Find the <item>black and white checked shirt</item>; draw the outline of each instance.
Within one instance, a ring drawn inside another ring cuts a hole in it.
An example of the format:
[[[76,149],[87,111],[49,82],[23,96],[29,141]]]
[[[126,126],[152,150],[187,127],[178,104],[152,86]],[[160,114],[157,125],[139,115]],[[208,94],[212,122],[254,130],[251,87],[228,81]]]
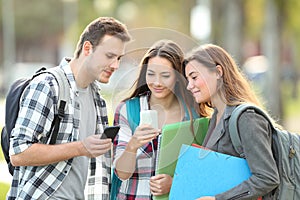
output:
[[[24,151],[34,143],[46,143],[49,139],[49,131],[56,112],[57,99],[58,84],[51,74],[45,73],[36,77],[30,84],[25,91],[20,106],[20,110],[15,128],[12,133],[12,137],[10,143],[10,155],[17,154]],[[16,167],[14,173],[11,188],[8,194],[8,199],[48,199],[61,184],[71,168],[72,159],[63,161],[44,166],[26,166]],[[105,154],[99,157],[90,159],[89,166],[89,171],[85,191],[86,199],[109,199],[109,191],[111,179],[111,150]],[[70,100],[65,118],[62,120],[56,142],[58,144],[72,142],[78,140],[80,118],[78,114],[81,108],[76,100],[77,93],[75,80],[69,65],[64,58],[60,65],[64,71],[71,85],[70,92]],[[99,92],[100,88],[96,82],[91,85],[96,106],[97,117],[96,128],[96,134],[102,134],[104,128],[108,123],[106,104],[101,97]]]

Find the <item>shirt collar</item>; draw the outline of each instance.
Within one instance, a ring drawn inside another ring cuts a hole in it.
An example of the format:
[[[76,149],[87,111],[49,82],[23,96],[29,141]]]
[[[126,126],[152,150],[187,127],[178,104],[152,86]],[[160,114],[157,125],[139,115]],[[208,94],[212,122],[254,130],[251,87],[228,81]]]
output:
[[[76,86],[75,78],[70,66],[70,64],[69,64],[72,58],[68,57],[64,57],[61,61],[59,65],[62,68],[66,75],[70,83],[71,87],[72,90],[76,93],[78,90]],[[100,84],[98,81],[94,81],[91,85],[92,90],[99,92],[100,92],[101,89]]]

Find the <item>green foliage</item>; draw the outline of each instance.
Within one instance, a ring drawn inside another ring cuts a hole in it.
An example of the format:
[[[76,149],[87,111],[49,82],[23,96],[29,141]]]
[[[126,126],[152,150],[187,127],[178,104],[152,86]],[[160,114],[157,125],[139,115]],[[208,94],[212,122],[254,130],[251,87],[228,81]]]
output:
[[[290,117],[298,117],[300,116],[299,112],[300,108],[300,81],[298,84],[297,91],[295,95],[294,92],[296,91],[292,91],[293,85],[290,85],[294,83],[284,82],[282,85],[282,97],[285,114],[285,116]]]
[[[96,18],[99,17],[104,16],[100,13],[97,13],[95,9],[94,2],[92,1],[78,1],[78,8],[79,6],[78,15],[78,23],[80,32],[84,29],[86,25]]]
[[[190,14],[191,8],[195,5],[195,1],[191,0],[181,0],[175,1],[167,0],[163,1],[155,0],[147,1],[133,0],[137,7],[138,8],[137,17],[134,21],[135,27],[159,27],[172,29],[180,32],[186,34],[190,33],[189,25],[190,19]]]
[[[263,27],[264,23],[264,14],[265,16],[264,7],[264,0],[255,0],[257,1],[250,0],[246,0],[245,2],[244,0],[245,20],[245,26],[244,28],[246,36],[255,39],[259,39],[261,35],[261,31]]]
[[[42,38],[43,36],[48,37],[55,35],[57,35],[62,32],[63,28],[63,5],[61,0],[42,1],[38,0],[26,0],[26,2],[19,0],[14,0],[15,12],[15,29],[16,29],[15,33],[17,38],[23,38],[23,40],[35,40],[38,38]]]

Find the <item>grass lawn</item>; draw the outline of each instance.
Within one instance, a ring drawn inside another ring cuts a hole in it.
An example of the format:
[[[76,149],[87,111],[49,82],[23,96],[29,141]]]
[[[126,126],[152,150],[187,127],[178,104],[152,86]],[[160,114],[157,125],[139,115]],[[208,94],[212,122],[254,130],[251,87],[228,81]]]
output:
[[[0,182],[0,200],[4,200],[6,199],[6,195],[9,189],[9,184],[4,183]],[[4,159],[3,152],[2,154],[2,150],[0,147],[0,161],[3,161]]]
[[[5,200],[6,196],[7,193],[9,189],[9,185],[4,183],[1,183],[0,181],[0,200]]]

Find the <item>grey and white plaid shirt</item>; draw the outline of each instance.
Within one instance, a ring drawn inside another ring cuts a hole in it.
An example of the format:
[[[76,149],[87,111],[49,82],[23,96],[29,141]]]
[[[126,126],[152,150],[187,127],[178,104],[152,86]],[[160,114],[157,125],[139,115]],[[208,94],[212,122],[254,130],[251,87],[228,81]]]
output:
[[[49,139],[49,131],[56,112],[57,114],[57,99],[58,83],[51,74],[43,73],[35,78],[26,89],[20,105],[20,110],[15,128],[12,133],[12,137],[10,143],[10,155],[21,153],[28,148],[34,143],[46,143]],[[44,166],[26,166],[16,167],[14,173],[11,188],[6,199],[48,199],[53,193],[60,186],[64,179],[71,169],[72,159],[63,161]],[[89,171],[85,191],[86,199],[109,199],[109,194],[111,179],[111,150],[105,154],[99,157],[90,159],[89,166]],[[61,122],[56,144],[72,142],[78,140],[80,115],[78,115],[81,108],[76,100],[77,93],[75,80],[69,65],[64,59],[60,65],[64,71],[71,86],[70,91],[70,99],[65,117]],[[96,104],[97,119],[96,126],[96,134],[102,134],[104,128],[108,123],[106,104],[99,94],[100,89],[96,82],[92,84],[93,97]]]

